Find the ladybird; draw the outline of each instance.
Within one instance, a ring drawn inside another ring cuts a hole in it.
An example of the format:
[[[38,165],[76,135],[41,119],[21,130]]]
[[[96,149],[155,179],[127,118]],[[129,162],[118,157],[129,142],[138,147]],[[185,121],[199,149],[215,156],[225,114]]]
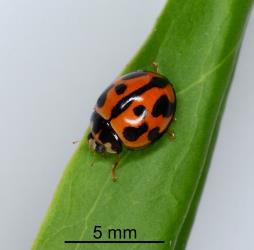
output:
[[[106,152],[119,155],[124,147],[133,150],[141,149],[157,141],[167,130],[171,122],[173,121],[176,108],[176,96],[173,86],[167,78],[157,72],[139,70],[134,72],[129,73],[118,78],[102,93],[98,99],[93,113],[91,117],[90,127],[91,131],[88,136],[88,143],[91,150],[95,152],[102,153]],[[119,160],[118,159],[112,170],[112,179],[116,179],[114,171]]]

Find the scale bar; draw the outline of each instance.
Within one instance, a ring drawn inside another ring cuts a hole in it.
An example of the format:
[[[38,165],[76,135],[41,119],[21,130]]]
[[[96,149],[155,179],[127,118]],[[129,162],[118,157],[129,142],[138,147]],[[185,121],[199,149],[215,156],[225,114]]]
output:
[[[103,240],[99,241],[95,241],[97,240],[93,241],[92,240],[90,241],[75,241],[77,240],[70,241],[66,240],[68,241],[64,241],[64,243],[71,244],[77,244],[84,243],[82,244],[91,243],[114,243],[112,244],[117,243],[117,244],[119,243],[123,244],[130,243],[135,244],[139,243],[148,244],[161,243],[165,243],[165,241],[152,241],[154,240],[146,241],[127,241],[123,240],[122,242],[122,240],[116,241],[101,241]]]

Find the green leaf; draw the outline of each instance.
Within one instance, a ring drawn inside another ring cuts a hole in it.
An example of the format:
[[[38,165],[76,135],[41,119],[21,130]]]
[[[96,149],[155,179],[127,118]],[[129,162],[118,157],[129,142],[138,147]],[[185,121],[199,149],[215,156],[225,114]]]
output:
[[[216,136],[218,125],[236,61],[247,17],[252,4],[252,0],[172,0],[167,3],[152,32],[145,44],[124,71],[125,72],[141,69],[151,69],[149,65],[153,62],[158,62],[160,72],[168,77],[175,86],[177,98],[177,120],[172,126],[178,138],[171,143],[166,135],[153,145],[143,150],[137,151],[124,151],[117,171],[118,181],[113,183],[111,179],[111,169],[114,158],[110,156],[103,157],[97,156],[95,165],[91,166],[93,155],[89,150],[84,137],[77,150],[67,166],[48,212],[33,246],[33,250],[86,249],[184,249],[203,185]],[[79,244],[73,245],[65,244],[64,240],[93,240],[94,225],[101,225],[103,234],[101,239],[108,240],[107,229],[112,228],[135,228],[137,232],[137,240],[163,240],[166,244]]]

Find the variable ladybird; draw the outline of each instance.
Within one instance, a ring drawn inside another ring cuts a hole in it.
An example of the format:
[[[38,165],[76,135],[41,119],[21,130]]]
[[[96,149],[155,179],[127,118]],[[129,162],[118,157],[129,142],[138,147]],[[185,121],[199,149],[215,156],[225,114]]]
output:
[[[134,150],[143,148],[158,140],[167,130],[171,122],[173,121],[176,108],[176,98],[174,88],[168,79],[164,76],[156,72],[144,71],[135,71],[127,74],[118,78],[104,91],[98,99],[96,106],[91,118],[91,131],[88,137],[88,143],[91,150],[95,152],[102,153],[107,152],[109,153],[120,154],[123,147]],[[112,171],[112,179],[116,179],[114,171],[119,161],[117,159]]]

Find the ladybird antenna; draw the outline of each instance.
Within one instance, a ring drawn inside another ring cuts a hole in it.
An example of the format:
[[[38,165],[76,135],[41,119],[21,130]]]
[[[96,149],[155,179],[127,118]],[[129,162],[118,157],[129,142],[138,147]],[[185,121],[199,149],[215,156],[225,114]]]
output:
[[[117,179],[116,172],[116,170],[119,164],[120,160],[120,156],[118,153],[117,156],[113,165],[112,170],[112,180],[114,183]]]
[[[72,141],[72,144],[77,144],[81,141],[79,140],[75,140],[77,141]]]

